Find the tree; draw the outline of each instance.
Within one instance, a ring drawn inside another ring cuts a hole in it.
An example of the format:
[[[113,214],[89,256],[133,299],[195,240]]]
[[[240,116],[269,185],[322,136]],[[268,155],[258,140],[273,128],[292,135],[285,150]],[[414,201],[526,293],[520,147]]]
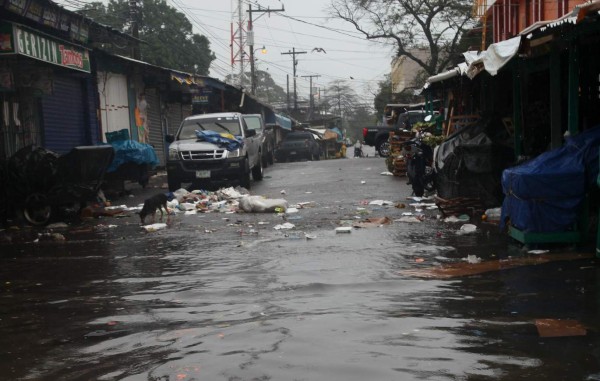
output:
[[[371,106],[360,102],[360,99],[351,86],[344,80],[336,80],[329,83],[326,88],[327,89],[326,98],[319,104],[322,110],[341,117],[343,129],[346,129],[346,135],[355,139],[361,138],[361,131],[363,127],[372,123],[374,117]]]
[[[281,86],[277,85],[268,71],[257,70],[255,71],[256,79],[256,89],[255,96],[266,103],[285,102],[286,100],[286,92]],[[232,84],[239,83],[239,75],[228,74],[224,80],[227,83]],[[243,73],[242,83],[250,84],[250,72]]]
[[[280,86],[276,84],[269,72],[260,70],[256,70],[255,74],[256,76],[256,96],[267,103],[282,102],[286,102],[286,93],[284,89]]]
[[[446,69],[458,48],[458,43],[461,35],[472,22],[471,14],[472,0],[332,0],[331,9],[332,15],[348,22],[368,39],[394,41],[397,57],[405,56],[416,63],[429,75],[434,75]],[[426,47],[430,52],[428,60],[420,58],[414,52],[417,48]]]
[[[184,71],[201,75],[207,75],[211,63],[216,57],[210,49],[210,41],[204,36],[193,33],[191,24],[184,14],[171,7],[163,0],[143,0],[136,20],[138,24],[139,37],[143,42],[140,46],[141,56],[143,60],[155,65]],[[99,23],[110,26],[124,33],[131,33],[131,15],[129,0],[110,0],[106,6],[101,2],[88,3],[79,11]],[[122,53],[118,48],[114,47],[108,49],[113,52]]]

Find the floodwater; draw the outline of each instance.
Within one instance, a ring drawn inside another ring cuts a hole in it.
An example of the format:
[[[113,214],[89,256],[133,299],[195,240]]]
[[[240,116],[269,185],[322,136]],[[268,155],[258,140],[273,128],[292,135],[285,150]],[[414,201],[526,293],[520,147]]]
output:
[[[386,169],[381,158],[276,164],[267,170],[265,182],[256,185],[252,193],[312,204],[287,219],[297,227],[288,231],[272,228],[283,220],[274,214],[234,214],[214,213],[191,216],[176,215],[168,229],[146,234],[131,217],[112,221],[120,227],[92,233],[65,234],[67,241],[0,245],[0,380],[163,380],[600,380],[600,349],[598,338],[598,270],[593,259],[561,261],[443,279],[407,275],[406,271],[465,263],[468,255],[491,261],[527,255],[492,225],[480,225],[476,234],[456,235],[461,223],[445,223],[435,218],[436,210],[426,210],[427,219],[419,223],[396,222],[378,227],[355,229],[350,233],[337,235],[334,229],[340,222],[386,216],[394,220],[411,211],[410,190],[404,180],[379,174]],[[585,334],[542,338],[536,328],[536,319],[572,319],[585,327]],[[380,199],[407,203],[407,208],[368,205],[368,201]]]

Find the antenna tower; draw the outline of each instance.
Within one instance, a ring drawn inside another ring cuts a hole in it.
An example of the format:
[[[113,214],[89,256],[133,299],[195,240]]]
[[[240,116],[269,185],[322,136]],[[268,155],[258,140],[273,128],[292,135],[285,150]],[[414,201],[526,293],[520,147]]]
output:
[[[235,11],[232,12],[231,31],[231,39],[230,43],[231,51],[231,59],[232,75],[234,75],[235,65],[239,62],[239,77],[237,82],[240,86],[244,86],[244,62],[248,60],[245,52],[246,38],[246,31],[245,27],[246,21],[246,13],[242,8],[242,0],[231,0],[231,9]]]

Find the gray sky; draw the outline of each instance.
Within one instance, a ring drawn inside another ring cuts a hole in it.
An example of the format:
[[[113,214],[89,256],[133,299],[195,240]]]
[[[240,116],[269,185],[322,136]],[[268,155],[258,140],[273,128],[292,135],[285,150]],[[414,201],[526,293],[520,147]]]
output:
[[[302,76],[321,76],[313,78],[313,87],[318,87],[325,91],[328,83],[335,80],[347,80],[359,95],[363,95],[370,100],[378,88],[377,84],[390,72],[393,48],[380,42],[368,41],[358,34],[351,25],[329,17],[326,11],[330,0],[242,0],[245,21],[248,17],[248,5],[252,3],[252,9],[258,9],[259,3],[262,8],[280,9],[285,6],[285,12],[267,14],[253,13],[254,27],[254,45],[255,49],[265,46],[268,54],[261,54],[260,50],[256,51],[257,69],[268,71],[280,87],[286,88],[286,76],[290,74],[290,92],[292,88],[292,55],[281,55],[294,49],[307,53],[297,55],[297,84],[299,96],[308,97],[310,79]],[[211,48],[218,58],[211,67],[210,76],[223,80],[227,74],[240,73],[239,61],[232,68],[230,44],[232,19],[238,24],[238,17],[234,12],[238,6],[238,0],[166,0],[168,4],[185,14],[194,27],[195,32],[206,36],[211,41]],[[58,4],[68,5],[67,0],[57,0]],[[324,52],[312,51],[316,48],[321,48]],[[245,64],[249,72],[249,62]]]
[[[360,96],[364,94],[371,100],[371,93],[376,92],[378,83],[390,70],[393,51],[389,46],[379,42],[368,41],[357,33],[349,24],[330,18],[326,11],[329,4],[329,0],[289,0],[285,1],[269,0],[250,1],[244,0],[242,6],[247,21],[248,4],[252,4],[252,9],[258,9],[258,3],[263,8],[278,9],[285,8],[285,12],[267,14],[253,13],[254,45],[255,49],[265,46],[268,54],[261,54],[260,50],[255,52],[258,69],[268,71],[277,83],[286,89],[286,76],[290,74],[290,92],[292,85],[292,55],[282,55],[295,49],[307,53],[297,55],[297,79],[298,95],[308,97],[310,79],[302,76],[313,76],[313,86],[326,90],[327,84],[334,80],[347,80]],[[168,3],[187,15],[197,32],[207,36],[211,42],[211,46],[218,58],[211,67],[210,75],[222,80],[226,74],[239,73],[239,61],[231,68],[230,27],[233,19],[237,28],[238,16],[234,12],[238,6],[238,0],[213,1],[205,0],[168,0]],[[324,52],[313,50],[320,47]]]

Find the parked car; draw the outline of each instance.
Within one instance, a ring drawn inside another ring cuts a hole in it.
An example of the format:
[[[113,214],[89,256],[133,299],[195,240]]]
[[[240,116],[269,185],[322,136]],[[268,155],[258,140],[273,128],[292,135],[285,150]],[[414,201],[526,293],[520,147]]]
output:
[[[399,115],[396,124],[392,126],[388,125],[382,126],[363,127],[363,136],[365,145],[371,146],[375,147],[380,156],[385,157],[389,156],[390,152],[389,136],[390,132],[398,132],[402,130],[410,130],[415,123],[422,122],[427,114],[424,110],[410,110]]]
[[[248,127],[254,129],[260,129],[263,131],[262,136],[261,146],[262,158],[262,164],[264,168],[269,167],[267,166],[274,163],[274,133],[272,129],[267,127],[264,122],[262,115],[258,114],[244,114],[243,117]]]
[[[261,144],[263,140],[263,124],[255,124],[248,125],[243,114],[230,112],[196,115],[184,119],[175,135],[167,135],[167,142],[171,143],[169,147],[166,167],[167,171],[169,191],[173,191],[180,188],[182,183],[209,183],[219,181],[230,183],[235,182],[248,189],[250,188],[250,174],[255,181],[263,180],[262,149]]]
[[[301,159],[303,158],[309,160],[320,160],[320,146],[312,133],[305,131],[289,132],[280,143],[276,149],[275,153],[277,161],[281,162]]]

